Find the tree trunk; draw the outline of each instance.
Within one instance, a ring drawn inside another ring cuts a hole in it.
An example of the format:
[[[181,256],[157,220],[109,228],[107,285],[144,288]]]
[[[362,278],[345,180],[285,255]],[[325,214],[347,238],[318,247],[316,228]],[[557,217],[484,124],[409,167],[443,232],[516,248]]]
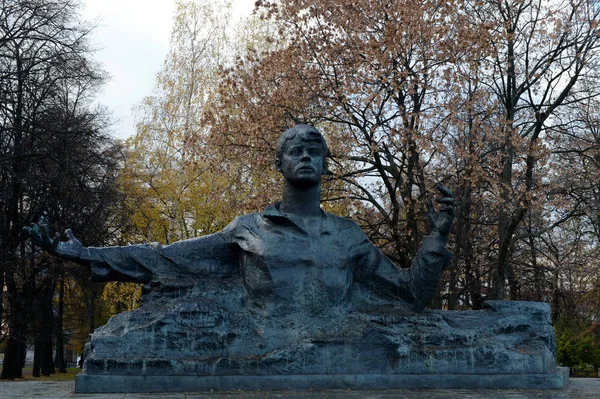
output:
[[[458,277],[461,258],[464,258],[464,250],[463,252],[465,238],[463,236],[468,220],[468,204],[470,201],[468,197],[463,196],[457,213],[455,225],[455,243],[454,252],[449,269],[448,296],[448,301],[447,310],[455,310],[458,302]],[[468,195],[469,190],[463,190]]]
[[[89,332],[90,334],[94,332],[95,326],[95,292],[93,288],[92,290],[90,290],[91,295],[90,300],[90,313],[89,328]]]
[[[9,334],[3,364],[2,372],[0,375],[0,379],[7,379],[11,380],[17,378],[22,378],[22,369],[24,366],[26,351],[26,344],[27,328],[25,320],[27,316],[27,311],[22,309],[21,303],[10,306],[11,314],[9,317]],[[15,302],[14,298],[8,302]]]
[[[499,177],[500,189],[500,205],[498,221],[498,258],[492,274],[492,286],[488,298],[496,300],[503,300],[505,295],[505,288],[507,273],[506,269],[509,259],[509,252],[512,236],[511,225],[512,217],[511,212],[513,177],[513,164],[515,157],[515,151],[513,141],[515,110],[518,99],[518,94],[516,84],[515,50],[514,33],[514,27],[510,23],[506,27],[508,36],[507,49],[506,82],[506,87],[502,96],[505,109],[504,145],[502,156],[502,171]]]
[[[63,324],[64,296],[64,276],[62,272],[59,283],[59,295],[58,299],[57,320],[56,343],[56,365],[60,373],[66,373],[66,367],[64,357],[64,347]]]
[[[7,379],[12,380],[16,378],[22,378],[22,370],[24,365],[26,349],[26,342],[22,339],[18,339],[13,336],[10,336],[5,351],[5,356],[4,358],[2,372],[0,376],[0,379]]]
[[[28,332],[27,326],[31,310],[27,301],[31,298],[30,291],[26,285],[20,293],[17,287],[17,283],[14,272],[15,267],[12,265],[7,268],[9,272],[6,275],[6,287],[8,294],[9,315],[8,320],[8,326],[9,332],[2,372],[0,375],[0,379],[9,379],[22,378],[22,369],[24,366],[26,351],[26,339]],[[14,257],[8,261],[9,265],[12,262],[19,262],[21,267],[24,267],[23,256],[19,260]]]
[[[489,299],[498,300],[503,300],[505,296],[505,289],[507,274],[507,270],[509,258],[510,241],[512,237],[509,227],[509,218],[508,211],[509,203],[511,199],[507,193],[502,193],[503,206],[499,213],[498,235],[499,247],[498,254],[498,258],[496,262],[496,266],[492,273],[492,284],[491,291],[489,295]],[[510,184],[505,182],[504,184]]]
[[[439,287],[434,296],[431,300],[429,306],[430,309],[436,309],[440,310],[443,306],[443,302],[441,294]]]
[[[451,267],[449,278],[448,292],[448,296],[447,309],[450,310],[455,310],[457,302],[458,297],[457,292],[457,274],[458,262],[453,260]]]
[[[538,265],[537,258],[537,252],[535,246],[535,241],[532,235],[532,229],[530,224],[529,229],[530,236],[529,239],[529,244],[531,255],[531,264],[533,272],[534,278],[534,290],[535,290],[533,299],[537,301],[542,301],[544,292],[543,287],[543,275],[542,268]]]
[[[554,272],[553,281],[554,284],[552,298],[552,308],[551,306],[552,314],[552,322],[553,324],[557,322],[560,311],[559,285],[559,273],[557,267]],[[558,255],[556,255],[557,261],[558,259]]]
[[[20,48],[16,46],[16,67],[17,89],[13,125],[13,149],[14,159],[11,164],[12,172],[10,179],[10,187],[8,205],[6,209],[6,222],[4,226],[2,240],[4,244],[2,250],[3,263],[6,279],[5,283],[8,296],[9,317],[8,322],[9,335],[0,379],[7,379],[22,378],[22,369],[24,364],[26,349],[26,342],[25,338],[27,334],[26,322],[28,309],[23,303],[27,298],[18,292],[18,284],[14,274],[18,267],[24,268],[25,251],[23,242],[19,244],[19,237],[21,229],[19,206],[22,202],[23,192],[20,179],[22,168],[22,162],[20,156],[22,152],[23,118],[23,88],[24,78]],[[13,255],[20,249],[20,260]]]
[[[42,286],[41,305],[41,327],[39,332],[41,344],[41,373],[45,376],[55,373],[53,357],[53,341],[54,323],[53,300],[55,289],[55,281],[48,281]]]
[[[35,377],[39,377],[42,375],[40,374],[41,368],[41,342],[37,338],[34,343],[34,355],[32,372],[32,376]]]
[[[507,266],[507,277],[509,285],[509,296],[510,300],[517,300],[519,296],[518,293],[518,286],[517,279],[514,268],[512,263],[508,263]]]
[[[53,359],[52,340],[45,339],[42,343],[41,348],[41,374],[44,376],[49,376],[55,373],[55,371]]]

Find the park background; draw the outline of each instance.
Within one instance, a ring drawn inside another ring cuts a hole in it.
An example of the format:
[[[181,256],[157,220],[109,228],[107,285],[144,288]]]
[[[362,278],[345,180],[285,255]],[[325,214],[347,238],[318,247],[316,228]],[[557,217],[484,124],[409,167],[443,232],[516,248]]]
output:
[[[149,242],[165,244],[219,231],[238,215],[260,211],[281,196],[281,179],[273,168],[275,140],[282,131],[297,123],[312,123],[324,132],[330,148],[322,200],[324,210],[356,220],[370,237],[399,267],[408,267],[428,229],[427,214],[434,206],[435,184],[441,182],[455,191],[456,218],[449,244],[454,255],[430,308],[453,310],[482,308],[487,299],[546,301],[552,305],[559,363],[577,372],[597,374],[600,363],[600,83],[600,2],[592,0],[290,0],[256,1],[254,12],[241,12],[227,0],[174,1],[171,36],[162,66],[132,111],[136,127],[131,133],[98,97],[111,74],[95,59],[94,22],[81,15],[85,5],[75,0],[0,0],[0,350],[4,355],[1,379],[21,378],[27,349],[33,350],[33,376],[48,375],[66,370],[65,354],[80,353],[88,334],[114,314],[138,307],[142,287],[124,283],[90,284],[88,268],[60,260],[38,250],[21,234],[24,226],[47,220],[52,233],[71,228],[86,246],[102,246]]]

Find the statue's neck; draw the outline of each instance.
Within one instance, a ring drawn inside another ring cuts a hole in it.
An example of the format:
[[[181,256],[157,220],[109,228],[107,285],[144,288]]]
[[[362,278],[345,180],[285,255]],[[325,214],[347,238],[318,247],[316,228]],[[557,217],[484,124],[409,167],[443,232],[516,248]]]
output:
[[[298,188],[286,181],[284,182],[283,197],[280,207],[281,212],[303,217],[321,216],[320,201],[321,185],[317,184],[313,186]]]

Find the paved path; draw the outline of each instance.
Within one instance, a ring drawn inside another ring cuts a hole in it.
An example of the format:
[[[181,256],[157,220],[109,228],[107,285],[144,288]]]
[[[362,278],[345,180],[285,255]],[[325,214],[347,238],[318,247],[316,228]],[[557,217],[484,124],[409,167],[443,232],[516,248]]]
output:
[[[539,399],[600,399],[600,378],[589,379],[571,378],[570,386],[566,389],[561,391],[511,390],[395,390],[373,391],[345,391],[341,390],[298,392],[289,391],[285,392],[278,391],[272,392],[213,392],[195,393],[111,394],[74,394],[74,382],[52,382],[36,381],[0,382],[0,399],[31,399],[35,398],[52,399],[167,399],[258,399],[266,398],[295,399],[314,399],[318,398],[331,399]]]

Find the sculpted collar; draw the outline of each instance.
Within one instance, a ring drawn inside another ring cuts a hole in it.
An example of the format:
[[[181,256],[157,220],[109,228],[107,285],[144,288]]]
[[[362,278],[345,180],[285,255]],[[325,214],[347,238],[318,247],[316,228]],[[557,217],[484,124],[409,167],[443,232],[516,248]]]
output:
[[[294,227],[306,234],[308,234],[302,227],[297,224],[286,214],[280,211],[280,206],[281,202],[277,202],[277,203],[267,206],[263,212],[262,216],[268,219],[274,223],[281,224],[289,225]],[[330,217],[327,213],[321,210],[321,215],[323,219],[319,233],[322,234],[329,234],[335,229],[334,222],[334,218]]]

